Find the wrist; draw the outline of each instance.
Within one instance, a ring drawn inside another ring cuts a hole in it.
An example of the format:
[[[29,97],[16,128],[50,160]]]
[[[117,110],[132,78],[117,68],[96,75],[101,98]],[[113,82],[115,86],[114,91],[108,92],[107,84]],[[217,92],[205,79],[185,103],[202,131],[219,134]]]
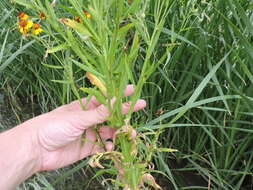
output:
[[[5,132],[0,134],[0,147],[1,157],[0,159],[1,163],[0,168],[0,172],[5,174],[4,177],[0,177],[0,189],[13,189],[17,186],[23,181],[38,171],[40,166],[39,159],[39,154],[38,150],[39,150],[36,146],[36,131],[33,126],[31,126],[26,123],[24,123]]]
[[[40,147],[37,147],[40,145],[36,142],[38,141],[37,134],[37,126],[32,125],[32,123],[28,122],[31,120],[29,120],[25,122],[18,126],[17,125],[17,130],[20,130],[20,139],[21,143],[25,145],[26,147],[21,154],[26,154],[24,161],[28,162],[29,160],[31,169],[29,173],[32,175],[40,171],[41,166],[40,151]]]

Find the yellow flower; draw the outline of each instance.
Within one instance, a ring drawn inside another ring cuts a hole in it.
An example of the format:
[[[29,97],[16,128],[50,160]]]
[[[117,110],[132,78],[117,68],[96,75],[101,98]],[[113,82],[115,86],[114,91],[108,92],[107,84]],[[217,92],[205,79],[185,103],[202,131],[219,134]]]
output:
[[[30,17],[24,12],[20,12],[19,15],[19,19],[24,20],[26,20]]]
[[[43,33],[43,29],[42,29],[40,24],[35,23],[33,27],[32,33],[35,35],[39,35],[42,31]]]
[[[84,13],[89,20],[91,17],[91,15],[88,11],[84,10],[83,11]]]
[[[28,34],[29,30],[33,27],[33,21],[31,20],[19,20],[19,31],[23,34],[25,35]]]

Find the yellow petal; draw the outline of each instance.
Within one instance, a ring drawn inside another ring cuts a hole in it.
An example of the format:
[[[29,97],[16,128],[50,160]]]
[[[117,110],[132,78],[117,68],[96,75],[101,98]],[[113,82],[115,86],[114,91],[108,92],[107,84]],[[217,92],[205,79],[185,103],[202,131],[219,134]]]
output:
[[[30,17],[24,12],[20,12],[19,14],[19,18],[23,20],[26,20]]]
[[[28,20],[27,23],[27,24],[24,28],[28,30],[29,29],[33,27],[33,21],[32,20]]]
[[[19,31],[24,35],[28,34],[29,30],[21,27],[20,26]]]
[[[43,33],[43,29],[39,28],[34,30],[33,29],[33,34],[35,35],[39,35],[42,31]]]
[[[23,32],[24,31],[22,27],[19,27],[19,30],[22,34]]]

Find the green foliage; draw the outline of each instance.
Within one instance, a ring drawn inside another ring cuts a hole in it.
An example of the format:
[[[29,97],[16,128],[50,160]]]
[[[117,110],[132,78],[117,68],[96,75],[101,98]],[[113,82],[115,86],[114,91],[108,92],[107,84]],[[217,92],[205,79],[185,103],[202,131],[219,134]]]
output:
[[[78,0],[72,0],[70,5],[66,4],[59,8],[82,18],[88,31],[73,33],[63,25],[49,20],[50,24],[45,26],[48,32],[43,34],[41,42],[47,47],[48,57],[44,59],[46,51],[41,45],[33,43],[28,47],[24,46],[32,41],[24,39],[16,32],[4,32],[14,29],[17,12],[6,2],[0,2],[0,6],[3,13],[0,20],[1,28],[1,48],[0,59],[2,71],[1,82],[3,88],[7,88],[7,84],[11,85],[14,94],[30,97],[40,104],[42,111],[48,111],[48,109],[75,99],[73,82],[79,86],[86,86],[84,72],[88,71],[101,77],[108,73],[96,69],[96,64],[103,68],[105,61],[109,65],[114,62],[121,63],[125,67],[113,68],[117,71],[122,70],[126,71],[124,77],[128,80],[117,86],[122,90],[128,81],[137,85],[137,91],[144,87],[142,95],[149,102],[145,114],[134,115],[137,123],[142,123],[137,129],[146,135],[147,143],[151,145],[155,143],[156,133],[163,131],[159,136],[159,147],[174,148],[179,151],[172,154],[163,152],[155,153],[155,166],[161,173],[158,178],[165,175],[166,185],[171,185],[171,189],[208,189],[208,183],[211,189],[238,190],[250,189],[252,185],[253,158],[252,149],[253,138],[252,121],[253,110],[252,97],[253,80],[252,51],[252,5],[251,1],[235,0],[219,0],[201,1],[197,0],[161,1],[168,4],[168,14],[157,7],[156,0],[144,1],[134,0],[130,8],[126,11],[121,4],[115,5],[108,4],[104,0],[105,6],[98,7],[97,0],[91,5],[98,8],[90,11],[97,23],[97,31],[93,29],[93,23],[87,20],[79,10]],[[49,174],[39,175],[29,182],[37,189],[48,188],[63,189],[65,184],[70,183],[78,189],[85,183],[83,178],[79,176],[85,163],[74,165],[71,170],[61,172],[58,179]],[[120,28],[117,40],[109,39],[101,36],[114,34],[113,26],[121,26],[118,20],[128,14],[134,14],[137,10],[139,14],[128,19],[132,21]],[[88,33],[94,45],[87,41],[84,47],[73,49],[75,56],[70,52],[64,52],[67,47],[80,47],[80,42],[74,38],[86,39]],[[52,15],[53,11],[48,4],[44,5],[38,4],[39,10]],[[70,16],[61,11],[53,19]],[[145,156],[146,144],[141,144],[139,150]],[[123,45],[127,48],[127,56],[120,49]],[[110,14],[103,8],[112,6]],[[63,29],[68,35],[66,39],[61,33]],[[136,94],[132,101],[136,100],[142,94]],[[115,23],[110,20],[111,16],[116,16]],[[101,15],[108,15],[106,20],[101,19]],[[152,70],[157,71],[147,80]],[[163,17],[167,19],[162,23],[158,21]],[[146,79],[136,84],[138,78]],[[80,180],[76,180],[73,175],[78,175]],[[20,11],[24,8],[15,5]],[[116,87],[112,85],[111,88],[116,92]],[[71,71],[75,78],[70,78]],[[103,180],[102,176],[98,175],[98,179]],[[23,4],[31,2],[22,0]],[[30,10],[32,15],[38,14]],[[25,184],[23,190],[30,185]],[[65,65],[71,63],[71,68]],[[146,72],[141,72],[142,66]],[[71,79],[72,83],[65,82]],[[49,34],[53,39],[47,38]],[[67,56],[69,63],[65,62]],[[89,67],[83,65],[84,61]],[[129,113],[128,118],[133,114]],[[102,48],[97,45],[102,44]],[[79,60],[74,59],[78,56]]]

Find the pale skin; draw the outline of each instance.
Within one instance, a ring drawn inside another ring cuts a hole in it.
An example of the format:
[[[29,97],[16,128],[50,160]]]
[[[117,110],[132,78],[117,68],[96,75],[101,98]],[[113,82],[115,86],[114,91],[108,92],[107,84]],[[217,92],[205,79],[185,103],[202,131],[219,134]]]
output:
[[[105,151],[102,145],[97,142],[97,136],[94,130],[94,126],[105,122],[109,114],[107,108],[99,103],[95,98],[92,98],[88,105],[87,111],[82,110],[78,100],[60,107],[52,111],[29,120],[7,131],[0,134],[0,189],[9,190],[14,189],[23,181],[37,172],[58,169],[73,163],[86,157],[96,153]],[[98,131],[105,145],[106,151],[110,151],[114,148],[112,142],[107,142],[106,139],[112,139],[116,130],[107,126],[101,126]],[[146,101],[139,99],[134,107],[134,111],[138,111],[146,106]],[[128,85],[125,91],[125,95],[129,96],[135,91],[132,85]],[[130,107],[130,103],[126,102],[122,108],[122,112],[127,113]],[[82,135],[85,134],[85,139],[84,143],[81,143]],[[84,103],[87,99],[83,99]]]

